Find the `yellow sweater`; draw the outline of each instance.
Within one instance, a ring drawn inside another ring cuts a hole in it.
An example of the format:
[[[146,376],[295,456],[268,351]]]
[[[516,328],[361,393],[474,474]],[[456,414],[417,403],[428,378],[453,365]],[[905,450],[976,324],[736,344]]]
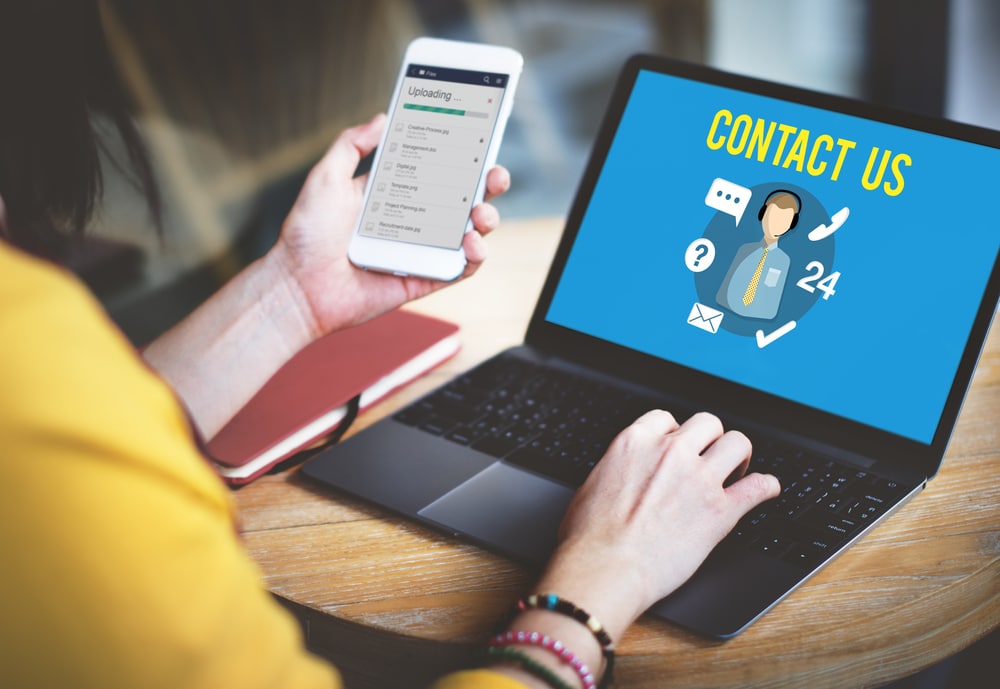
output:
[[[100,688],[339,687],[337,670],[305,651],[295,621],[266,592],[257,569],[240,545],[231,496],[195,447],[188,422],[170,389],[147,368],[84,288],[69,276],[0,242],[0,625],[0,687],[47,687]],[[502,688],[523,686],[496,673],[480,671],[453,674],[439,682],[439,689]]]

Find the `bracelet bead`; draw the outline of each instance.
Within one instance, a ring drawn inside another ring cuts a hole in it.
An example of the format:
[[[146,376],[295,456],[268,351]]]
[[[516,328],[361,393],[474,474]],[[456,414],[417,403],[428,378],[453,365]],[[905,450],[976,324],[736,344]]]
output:
[[[582,660],[578,658],[559,641],[537,632],[509,631],[495,636],[489,643],[490,649],[507,648],[514,644],[529,645],[544,649],[555,655],[562,663],[568,665],[577,675],[585,689],[596,689],[597,685],[594,675]]]
[[[601,686],[607,686],[612,680],[615,655],[614,643],[601,623],[593,616],[571,602],[551,593],[549,594],[535,594],[527,596],[518,600],[515,606],[515,611],[525,611],[531,609],[541,609],[546,610],[567,616],[583,624],[595,638],[602,648],[602,653],[606,661],[605,673]]]

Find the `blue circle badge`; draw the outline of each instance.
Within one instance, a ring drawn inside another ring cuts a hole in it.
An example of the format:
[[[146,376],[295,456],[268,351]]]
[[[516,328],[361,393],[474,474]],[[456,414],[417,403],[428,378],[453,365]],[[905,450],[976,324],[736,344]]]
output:
[[[833,270],[835,244],[833,234],[847,218],[849,210],[845,207],[832,216],[815,196],[799,186],[774,182],[747,188],[720,178],[714,181],[705,199],[707,205],[717,210],[701,236],[688,245],[684,258],[685,265],[693,274],[698,301],[688,322],[697,326],[714,313],[714,328],[702,328],[712,333],[722,329],[737,335],[756,337],[760,347],[790,331],[819,299],[828,299],[835,294],[840,273]]]

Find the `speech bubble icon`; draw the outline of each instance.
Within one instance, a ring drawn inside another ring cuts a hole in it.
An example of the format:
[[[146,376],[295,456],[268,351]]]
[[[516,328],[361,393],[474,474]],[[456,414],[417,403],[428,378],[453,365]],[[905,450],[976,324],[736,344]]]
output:
[[[752,195],[752,190],[722,178],[717,178],[713,181],[708,193],[705,198],[705,205],[734,217],[738,227]]]

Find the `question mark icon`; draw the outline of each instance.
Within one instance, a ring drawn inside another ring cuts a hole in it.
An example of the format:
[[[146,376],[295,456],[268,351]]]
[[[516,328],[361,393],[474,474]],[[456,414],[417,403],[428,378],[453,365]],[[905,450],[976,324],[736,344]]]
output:
[[[685,253],[685,264],[690,271],[695,272],[701,272],[708,269],[712,264],[714,260],[716,252],[715,245],[708,239],[703,237],[693,241],[688,247]]]

